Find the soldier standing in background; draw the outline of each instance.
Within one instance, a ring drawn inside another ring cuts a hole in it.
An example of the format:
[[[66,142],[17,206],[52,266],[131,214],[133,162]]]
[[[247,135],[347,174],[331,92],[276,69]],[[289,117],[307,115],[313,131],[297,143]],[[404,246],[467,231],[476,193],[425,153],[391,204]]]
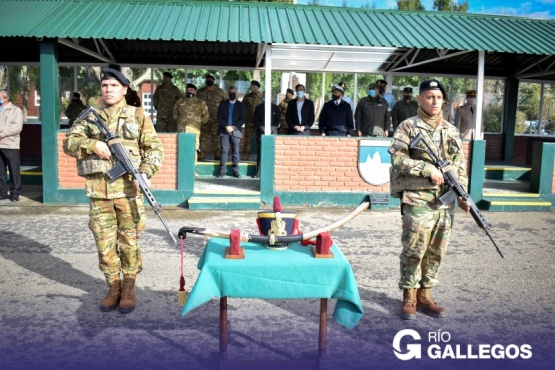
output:
[[[204,101],[200,100],[196,95],[197,91],[197,87],[193,84],[187,84],[186,89],[185,98],[182,98],[177,101],[174,108],[173,115],[177,123],[177,132],[194,133],[195,135],[195,148],[198,154],[200,146],[199,147],[201,128],[208,120],[208,109]]]
[[[178,129],[176,123],[173,117],[173,109],[178,99],[182,98],[182,95],[178,88],[172,83],[173,75],[168,72],[163,72],[163,82],[156,90],[154,94],[153,101],[154,108],[156,109],[157,113],[156,132],[174,132]]]
[[[403,99],[398,101],[394,106],[391,112],[393,128],[393,131],[397,130],[398,125],[406,119],[417,115],[418,103],[412,99],[413,91],[411,87],[405,87],[403,90]],[[389,136],[392,136],[393,132],[391,132]]]
[[[205,77],[205,86],[200,88],[197,93],[197,98],[205,102],[208,108],[209,117],[207,122],[201,126],[200,143],[200,152],[198,155],[198,160],[204,160],[207,151],[213,150],[215,160],[220,160],[220,138],[218,133],[219,125],[217,115],[219,105],[222,101],[227,99],[227,95],[224,90],[214,84],[215,80],[213,76],[208,73]]]
[[[246,108],[246,118],[245,129],[243,133],[244,137],[243,151],[243,155],[242,160],[246,161],[249,160],[250,151],[251,147],[251,143],[253,134],[256,134],[256,126],[255,122],[254,115],[255,108],[263,102],[263,96],[260,90],[260,84],[257,80],[252,80],[250,87],[252,91],[243,98],[243,102]]]
[[[110,149],[95,124],[78,118],[64,139],[63,149],[66,154],[77,159],[78,174],[86,178],[85,187],[86,196],[90,198],[89,226],[94,236],[99,258],[99,268],[104,274],[110,290],[100,304],[101,311],[111,311],[119,307],[121,313],[131,312],[135,306],[135,293],[134,288],[137,274],[142,271],[142,260],[139,245],[139,237],[145,226],[145,212],[142,195],[138,183],[129,172],[114,181],[110,181],[106,172],[113,167]],[[104,119],[107,129],[121,137],[122,145],[128,150],[130,158],[149,186],[151,177],[160,169],[163,159],[163,147],[148,115],[140,108],[128,106],[124,97],[130,83],[120,71],[105,67],[101,72],[102,105],[96,108],[97,113]],[[123,284],[119,275],[123,274]]]
[[[289,132],[289,126],[287,125],[286,116],[287,108],[289,101],[293,100],[295,97],[295,93],[292,89],[288,88],[286,92],[285,96],[279,104],[279,108],[281,113],[281,117],[278,132],[280,134],[288,134]]]
[[[475,108],[476,90],[470,90],[466,92],[466,104],[461,107],[456,111],[455,118],[455,125],[459,131],[461,138],[469,140],[476,139],[475,135],[474,126],[474,116]]]
[[[71,127],[76,119],[82,111],[86,109],[86,107],[82,101],[81,102],[81,97],[79,93],[74,91],[72,99],[70,103],[67,107],[65,111],[65,113],[68,118],[68,127]]]
[[[403,301],[401,311],[401,317],[406,320],[416,319],[416,307],[428,315],[439,318],[445,316],[445,310],[432,299],[431,290],[438,282],[438,273],[445,256],[451,233],[454,217],[454,202],[444,205],[439,199],[449,190],[442,186],[444,182],[443,174],[431,161],[429,155],[421,151],[409,148],[409,143],[420,133],[439,158],[451,162],[450,166],[465,190],[468,182],[464,152],[458,132],[454,126],[443,119],[442,102],[447,97],[444,86],[438,80],[428,80],[421,83],[419,90],[417,115],[402,122],[395,132],[388,151],[391,156],[390,180],[392,197],[400,198],[402,221],[402,225],[399,288],[403,290]],[[465,211],[470,210],[470,204],[458,197],[458,206]]]

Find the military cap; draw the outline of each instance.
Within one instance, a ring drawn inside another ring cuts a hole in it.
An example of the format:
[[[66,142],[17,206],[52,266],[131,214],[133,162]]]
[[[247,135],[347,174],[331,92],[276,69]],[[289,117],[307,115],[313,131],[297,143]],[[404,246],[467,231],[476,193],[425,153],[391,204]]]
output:
[[[410,87],[405,87],[403,90],[403,92],[412,93],[413,91],[414,90]]]
[[[378,85],[386,85],[388,84],[386,80],[380,79],[381,80],[377,80],[376,83]]]
[[[344,90],[347,90],[347,87],[345,83],[343,82],[339,82],[337,85],[341,86]]]
[[[251,85],[254,85],[260,88],[260,86],[261,86],[259,82],[255,80],[252,80],[251,83]]]
[[[205,79],[210,79],[215,80],[214,76],[213,76],[210,74],[206,74],[205,77]]]
[[[344,89],[340,86],[338,85],[334,85],[332,89],[342,91],[340,92],[344,93]]]
[[[290,88],[288,88],[286,92],[293,95],[296,93]]]
[[[476,97],[476,90],[470,90],[466,91],[466,96],[471,97]]]
[[[102,69],[100,74],[101,78],[101,81],[109,79],[115,79],[119,81],[123,86],[127,86],[127,87],[131,84],[128,80],[121,72],[111,68],[105,68],[103,69]]]
[[[197,90],[197,89],[196,85],[195,85],[191,83],[187,83],[186,86],[186,88],[192,88],[196,90]]]
[[[81,96],[80,93],[76,92],[74,92],[73,95],[74,98],[80,99]]]
[[[167,72],[163,72],[163,76],[168,77],[171,79],[173,79],[173,75],[169,72],[165,71]]]
[[[378,86],[378,84],[370,84],[369,87],[369,89],[373,89],[372,90],[377,88]]]
[[[439,81],[434,79],[435,80],[428,80],[424,81],[420,84],[419,91],[421,92],[431,90],[439,90],[441,91],[443,95],[443,99],[446,100],[448,99],[445,88],[444,88],[443,84]]]

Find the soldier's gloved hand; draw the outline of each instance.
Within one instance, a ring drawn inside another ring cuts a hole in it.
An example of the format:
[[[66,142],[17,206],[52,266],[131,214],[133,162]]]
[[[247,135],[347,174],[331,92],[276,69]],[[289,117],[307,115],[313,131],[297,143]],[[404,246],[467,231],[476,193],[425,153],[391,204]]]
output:
[[[466,212],[469,212],[470,208],[470,204],[468,201],[464,201],[462,197],[458,197],[458,202],[459,208],[460,208]]]
[[[101,141],[97,141],[95,144],[95,154],[99,156],[100,158],[105,159],[107,160],[111,158],[111,153],[108,146],[105,142]]]
[[[443,175],[441,171],[434,167],[430,176],[431,180],[434,185],[442,185],[444,181],[444,179]]]

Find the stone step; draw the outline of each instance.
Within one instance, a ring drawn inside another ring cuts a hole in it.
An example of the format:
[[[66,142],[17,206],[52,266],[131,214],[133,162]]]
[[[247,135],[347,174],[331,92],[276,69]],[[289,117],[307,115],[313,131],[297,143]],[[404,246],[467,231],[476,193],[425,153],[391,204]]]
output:
[[[493,212],[502,212],[525,211],[550,211],[552,206],[551,202],[547,201],[537,200],[532,200],[524,198],[517,198],[508,200],[506,199],[496,199],[491,197],[482,199],[481,204],[483,208]]]
[[[529,167],[508,166],[498,165],[485,165],[485,180],[511,180],[528,181],[530,180],[531,168]]]
[[[215,176],[219,173],[219,169],[220,165],[219,161],[211,160],[204,160],[202,161],[198,161],[195,167],[196,174],[199,176]],[[254,177],[257,171],[256,162],[248,161],[240,161],[239,164],[239,172],[241,176]],[[232,162],[228,161],[226,167],[226,176],[232,176],[233,174]]]
[[[213,196],[199,196],[193,195],[188,201],[188,208],[192,210],[261,210],[261,202],[259,196],[221,196],[217,197]]]

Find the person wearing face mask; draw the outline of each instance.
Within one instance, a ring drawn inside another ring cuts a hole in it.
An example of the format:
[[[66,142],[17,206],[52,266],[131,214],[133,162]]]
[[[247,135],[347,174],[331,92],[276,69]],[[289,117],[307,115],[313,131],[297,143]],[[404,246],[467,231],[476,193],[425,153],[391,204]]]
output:
[[[475,139],[474,126],[474,116],[475,108],[476,90],[467,90],[466,93],[466,104],[461,107],[456,111],[455,118],[455,125],[459,131],[462,139],[470,140]]]
[[[220,103],[228,98],[228,97],[225,91],[215,84],[215,77],[208,73],[205,77],[205,86],[200,88],[197,93],[197,98],[205,102],[208,108],[209,116],[208,121],[201,126],[200,143],[200,151],[198,155],[198,160],[202,160],[205,159],[206,153],[210,151],[214,152],[214,160],[220,160],[220,139],[218,133],[219,127],[217,114]]]
[[[354,128],[351,106],[346,102],[342,100],[344,92],[343,88],[336,84],[332,89],[332,99],[324,104],[319,119],[319,131],[322,136],[350,136]]]
[[[8,92],[4,90],[0,90],[0,201],[9,199],[13,202],[19,201],[19,195],[21,188],[20,163],[20,136],[23,126],[23,114],[21,109],[11,103]],[[10,193],[8,196],[7,169],[9,169],[10,177],[9,185],[10,187]]]
[[[173,108],[177,100],[181,98],[182,95],[178,88],[172,83],[173,75],[169,72],[163,72],[163,82],[156,90],[153,97],[153,104],[157,112],[157,116],[155,128],[157,132],[175,132],[177,128],[176,123],[173,118]]]
[[[260,84],[257,80],[252,80],[250,88],[251,92],[246,95],[243,99],[243,103],[245,104],[247,114],[245,126],[243,134],[244,138],[243,149],[243,155],[242,160],[246,161],[249,160],[252,137],[256,130],[254,115],[255,108],[262,103],[263,96],[260,90]]]
[[[286,91],[285,97],[279,104],[281,115],[280,123],[278,133],[281,134],[287,134],[289,131],[289,127],[287,124],[286,115],[289,102],[295,98],[295,93],[292,89],[288,88]]]
[[[310,129],[314,123],[315,119],[314,102],[305,96],[305,85],[299,84],[295,86],[296,95],[296,99],[290,101],[287,108],[286,117],[287,124],[289,127],[289,134],[294,135],[310,135]]]
[[[195,148],[198,153],[200,149],[200,140],[201,128],[208,120],[208,108],[204,101],[198,99],[196,95],[197,91],[197,87],[193,84],[190,83],[186,85],[186,90],[185,97],[178,100],[174,106],[173,115],[177,123],[177,132],[191,133],[195,134]]]
[[[398,101],[397,101],[395,105],[391,111],[391,115],[393,127],[393,131],[395,131],[400,123],[404,121],[405,119],[416,116],[418,107],[417,101],[412,100],[413,91],[411,87],[405,87],[403,90],[403,99]],[[389,136],[392,136],[393,132],[391,132]]]
[[[359,137],[365,136],[380,137],[387,137],[390,120],[390,113],[388,109],[388,103],[379,94],[379,86],[376,84],[369,85],[368,96],[360,100],[355,111],[355,121],[357,133]]]
[[[229,99],[221,102],[217,113],[219,128],[218,134],[220,138],[221,152],[220,167],[217,177],[225,177],[229,147],[231,145],[232,152],[233,176],[239,178],[241,177],[239,170],[239,147],[242,136],[242,127],[246,119],[246,111],[245,104],[237,100],[237,90],[235,86],[231,86],[228,91]]]
[[[385,99],[389,106],[389,109],[390,113],[396,103],[396,100],[392,93],[386,91],[387,84],[388,84],[386,80],[381,79],[376,82],[378,86],[378,91],[380,96]]]

